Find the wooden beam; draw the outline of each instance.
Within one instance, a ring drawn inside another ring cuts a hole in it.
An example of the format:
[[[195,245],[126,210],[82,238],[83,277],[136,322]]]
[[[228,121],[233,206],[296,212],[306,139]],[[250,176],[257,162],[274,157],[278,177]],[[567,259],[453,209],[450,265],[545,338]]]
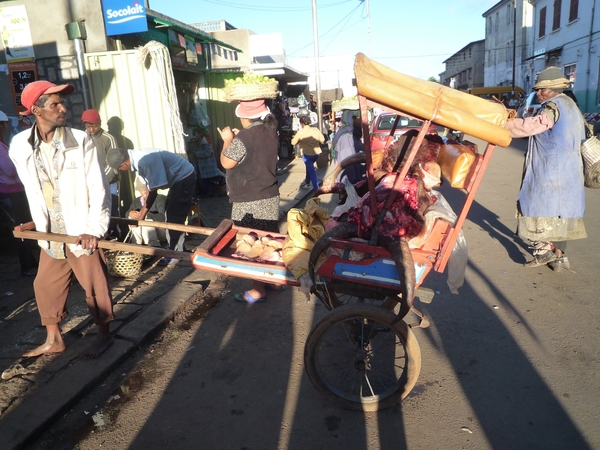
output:
[[[119,250],[128,252],[144,254],[153,256],[177,258],[180,259],[187,259],[191,258],[192,254],[188,252],[183,252],[166,249],[152,247],[144,245],[132,244],[124,243],[116,241],[99,240],[98,245],[100,248],[111,251]],[[23,228],[17,226],[13,232],[14,236],[18,238],[59,242],[70,244],[75,244],[78,238],[77,236],[72,236],[53,233],[45,233],[34,231],[21,231],[16,228]]]
[[[131,219],[115,217],[111,217],[111,223],[129,225],[145,226],[184,232],[209,236],[214,230],[214,228],[210,228],[191,225],[184,225],[165,222],[149,221],[140,221]]]

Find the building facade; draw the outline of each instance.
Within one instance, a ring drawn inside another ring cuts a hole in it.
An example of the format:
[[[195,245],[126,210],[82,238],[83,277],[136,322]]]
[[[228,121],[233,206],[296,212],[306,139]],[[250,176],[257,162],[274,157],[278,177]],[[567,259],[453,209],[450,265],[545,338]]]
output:
[[[532,85],[532,81],[529,75],[527,59],[532,53],[533,42],[531,38],[533,32],[532,27],[534,16],[532,4],[526,0],[502,0],[482,14],[486,22],[485,36],[484,86],[504,86],[515,85],[529,91]]]
[[[539,72],[549,66],[557,66],[562,68],[565,75],[571,82],[571,87],[578,100],[579,106],[582,112],[589,113],[600,112],[600,94],[598,87],[600,80],[600,37],[598,33],[600,29],[600,13],[597,9],[597,0],[530,0],[535,8],[535,16],[533,24],[533,52],[529,57],[528,74],[533,81]]]
[[[461,90],[466,90],[471,88],[484,86],[484,61],[485,40],[480,40],[472,42],[444,61],[445,67],[445,71],[440,74],[440,83],[446,86]]]
[[[178,98],[183,101],[188,97],[190,84],[206,86],[206,75],[210,70],[210,55],[213,50],[228,54],[233,59],[240,49],[217,40],[206,33],[139,5],[145,16],[146,30],[127,34],[109,35],[105,24],[101,0],[88,0],[84,2],[72,0],[46,0],[42,3],[36,0],[16,0],[2,3],[0,10],[0,26],[3,30],[3,43],[4,51],[0,53],[0,61],[5,70],[0,71],[0,106],[10,116],[19,117],[17,113],[23,109],[20,105],[20,93],[26,84],[37,79],[44,79],[58,84],[71,83],[76,87],[75,94],[68,97],[69,108],[68,123],[73,126],[82,126],[79,118],[84,109],[89,107],[98,108],[100,99],[92,99],[87,85],[94,81],[85,76],[86,67],[77,60],[84,54],[92,54],[133,51],[152,41],[162,44],[168,49],[170,74],[175,80]],[[188,105],[182,104],[182,114]],[[183,114],[181,118],[185,123],[186,118]],[[79,37],[73,40],[73,34]],[[78,55],[78,43],[81,51]]]
[[[224,20],[207,22],[192,24],[192,26],[206,32],[214,38],[228,43],[242,50],[242,52],[236,54],[235,60],[225,58],[225,54],[211,53],[211,69],[214,74],[219,73],[253,71],[278,80],[280,89],[285,95],[296,97],[307,89],[308,83],[308,75],[288,65],[281,33],[258,34],[248,29],[238,29]]]
[[[580,109],[585,113],[600,113],[600,94],[598,87],[600,80],[600,57],[599,48],[600,14],[597,10],[597,0],[501,0],[483,14],[486,24],[484,86],[511,85],[514,77],[514,83],[528,91],[533,87],[538,73],[551,65],[560,67],[571,83],[570,87],[576,95]]]

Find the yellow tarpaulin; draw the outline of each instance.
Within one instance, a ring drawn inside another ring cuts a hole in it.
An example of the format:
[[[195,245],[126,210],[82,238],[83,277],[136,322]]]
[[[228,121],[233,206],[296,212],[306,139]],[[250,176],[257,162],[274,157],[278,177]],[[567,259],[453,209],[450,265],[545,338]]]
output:
[[[419,79],[399,73],[381,64],[371,60],[362,53],[357,53],[354,68],[358,93],[373,101],[421,119],[430,120],[435,123],[481,139],[492,144],[507,147],[511,141],[510,133],[504,127],[509,113],[502,104],[493,102],[432,82]]]

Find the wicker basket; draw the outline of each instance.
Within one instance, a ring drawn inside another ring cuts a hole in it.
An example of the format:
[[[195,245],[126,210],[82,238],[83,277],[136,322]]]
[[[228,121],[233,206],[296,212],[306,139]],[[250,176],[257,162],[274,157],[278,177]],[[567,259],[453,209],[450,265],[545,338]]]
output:
[[[144,255],[142,254],[122,251],[105,251],[108,271],[111,276],[124,278],[136,276],[140,273],[142,265],[144,261]]]
[[[589,188],[597,189],[600,188],[600,141],[593,135],[591,135],[582,143],[580,148],[583,160],[584,172],[584,185]]]
[[[233,84],[226,86],[223,90],[225,94],[225,99],[227,102],[238,101],[247,101],[261,99],[273,99],[277,97],[278,91],[278,80],[273,80],[269,82],[257,84]]]

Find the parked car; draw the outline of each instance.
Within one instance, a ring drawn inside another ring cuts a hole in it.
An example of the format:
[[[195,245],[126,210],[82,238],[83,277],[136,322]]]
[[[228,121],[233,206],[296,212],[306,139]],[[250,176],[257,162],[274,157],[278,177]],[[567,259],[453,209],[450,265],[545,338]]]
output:
[[[541,105],[535,91],[529,94],[526,99],[522,106],[519,107],[516,114],[517,118],[524,118],[531,117],[535,115],[539,109]]]
[[[376,117],[372,122],[370,128],[370,147],[372,151],[384,148],[386,140],[390,133],[397,115],[394,113],[383,112]],[[421,121],[404,116],[400,116],[398,124],[396,128],[392,142],[396,141],[401,135],[412,129],[419,129],[423,126],[423,122]],[[429,130],[429,134],[438,134],[436,126],[432,124]]]

